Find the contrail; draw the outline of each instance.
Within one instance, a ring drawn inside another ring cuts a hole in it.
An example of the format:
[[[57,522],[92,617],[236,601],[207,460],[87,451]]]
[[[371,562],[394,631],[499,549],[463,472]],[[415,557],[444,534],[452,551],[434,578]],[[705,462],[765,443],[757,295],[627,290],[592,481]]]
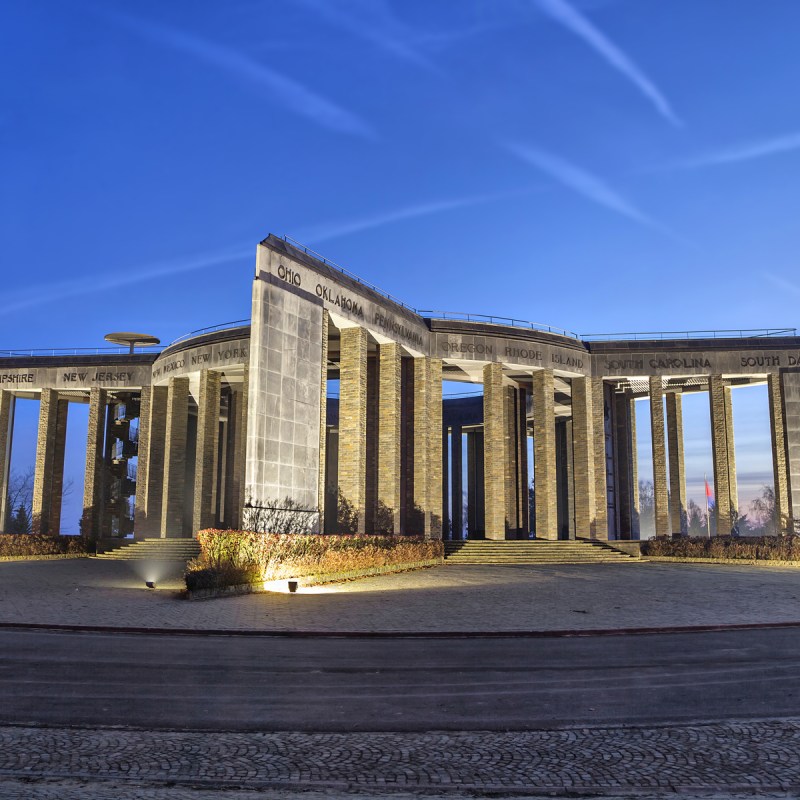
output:
[[[747,143],[696,157],[668,164],[664,169],[691,169],[717,165],[734,164],[794,151],[800,149],[800,133],[794,133],[785,136]]]
[[[565,0],[533,0],[540,10],[578,37],[594,50],[611,66],[618,71],[634,85],[652,104],[660,115],[676,127],[681,127],[683,123],[674,112],[670,104],[662,93],[647,75],[633,62],[631,58],[611,41],[585,17],[581,14]]]
[[[366,138],[374,138],[374,133],[370,126],[358,116],[323,97],[296,81],[236,51],[185,32],[125,15],[115,14],[114,19],[150,39],[161,43],[172,49],[188,54],[208,64],[218,67],[235,77],[246,81],[262,89],[289,110],[312,121],[320,127],[340,133]]]
[[[509,143],[505,145],[507,150],[522,160],[546,173],[563,185],[595,203],[647,227],[669,233],[661,224],[649,217],[597,177],[561,158],[538,148],[527,144]]]
[[[97,273],[60,282],[39,285],[34,289],[6,293],[3,308],[5,313],[27,309],[71,297],[84,296],[186,272],[196,271],[210,267],[254,257],[254,249],[228,249],[209,254],[199,254],[181,259],[163,262],[127,269],[123,275],[111,275],[107,272]]]

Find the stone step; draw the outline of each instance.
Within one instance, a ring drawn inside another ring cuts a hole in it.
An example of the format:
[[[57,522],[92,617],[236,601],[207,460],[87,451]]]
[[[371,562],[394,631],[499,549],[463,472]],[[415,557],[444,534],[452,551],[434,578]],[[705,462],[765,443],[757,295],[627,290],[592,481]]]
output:
[[[465,540],[445,542],[445,559],[448,564],[499,565],[573,564],[619,563],[637,560],[628,554],[615,550],[601,542],[574,540],[559,541],[511,540]]]

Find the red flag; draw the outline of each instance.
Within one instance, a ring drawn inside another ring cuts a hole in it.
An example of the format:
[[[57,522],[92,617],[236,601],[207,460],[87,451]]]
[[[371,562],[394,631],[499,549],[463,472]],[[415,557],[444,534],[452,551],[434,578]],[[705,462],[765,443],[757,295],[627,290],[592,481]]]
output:
[[[710,508],[714,506],[714,498],[713,491],[709,485],[707,479],[705,479],[705,492],[707,500],[707,504]]]

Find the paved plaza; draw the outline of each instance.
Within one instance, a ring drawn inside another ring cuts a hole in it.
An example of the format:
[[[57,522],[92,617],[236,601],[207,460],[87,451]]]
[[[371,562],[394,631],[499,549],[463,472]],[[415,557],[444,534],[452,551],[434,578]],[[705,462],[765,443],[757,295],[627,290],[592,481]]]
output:
[[[179,600],[180,570],[173,565],[84,559],[0,563],[0,623],[11,623],[185,629],[346,632],[373,631],[400,632],[474,632],[584,630],[800,622],[800,571],[796,568],[632,562],[615,565],[512,566],[445,566],[305,589],[294,595],[274,592],[193,602]],[[145,579],[156,578],[157,590],[145,589]]]

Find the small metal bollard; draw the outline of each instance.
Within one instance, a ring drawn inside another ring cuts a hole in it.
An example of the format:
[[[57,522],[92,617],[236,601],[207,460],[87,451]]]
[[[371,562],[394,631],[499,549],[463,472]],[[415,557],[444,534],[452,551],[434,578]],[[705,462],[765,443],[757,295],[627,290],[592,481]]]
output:
[[[296,580],[289,580],[288,583],[288,588],[290,593],[296,593],[296,592],[298,588],[298,581]]]

